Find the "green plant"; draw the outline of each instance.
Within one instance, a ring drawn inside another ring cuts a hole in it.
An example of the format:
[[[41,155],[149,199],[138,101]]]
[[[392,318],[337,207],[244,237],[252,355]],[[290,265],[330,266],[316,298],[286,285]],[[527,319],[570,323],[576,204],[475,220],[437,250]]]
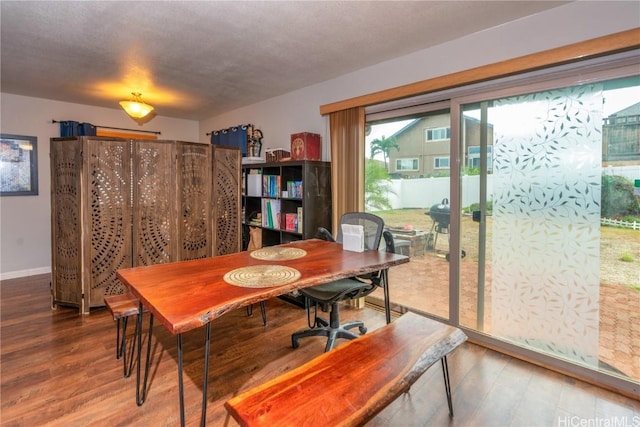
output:
[[[375,139],[371,142],[370,151],[370,156],[372,160],[377,153],[382,153],[386,170],[388,170],[387,160],[390,154],[391,149],[394,148],[399,151],[399,146],[395,138],[396,137],[385,138],[384,134],[380,139]]]
[[[366,159],[365,170],[365,204],[369,209],[378,210],[388,210],[392,208],[387,196],[389,194],[395,194],[391,187],[391,181],[388,173],[386,167],[382,166],[379,162],[372,159]]]
[[[627,262],[633,262],[634,260],[634,259],[633,255],[627,252],[625,253],[624,253],[618,258],[620,261]]]
[[[467,166],[463,168],[462,174],[463,176],[480,175],[480,169],[477,167],[473,167]]]
[[[463,208],[463,212],[466,213],[471,213],[471,212],[480,210],[480,204],[478,203],[472,203],[472,204],[465,208]],[[486,202],[486,214],[491,216],[492,212],[492,201],[490,200]]]

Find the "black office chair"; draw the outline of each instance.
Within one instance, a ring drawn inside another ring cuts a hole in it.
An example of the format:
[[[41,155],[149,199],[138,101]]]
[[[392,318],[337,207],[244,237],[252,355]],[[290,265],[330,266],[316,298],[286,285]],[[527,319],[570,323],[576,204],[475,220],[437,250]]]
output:
[[[292,348],[298,348],[300,338],[311,336],[324,336],[328,338],[324,352],[331,351],[337,338],[353,339],[359,336],[348,330],[357,327],[361,334],[365,334],[367,330],[362,321],[354,321],[340,325],[339,305],[341,301],[360,298],[372,293],[378,286],[385,287],[385,307],[387,311],[387,322],[391,321],[388,309],[388,290],[386,284],[387,279],[386,271],[340,280],[329,283],[299,290],[306,298],[308,316],[310,311],[310,303],[315,306],[314,320],[309,329],[292,333]],[[379,249],[380,243],[384,228],[384,221],[378,216],[368,213],[355,212],[357,213],[347,213],[342,216],[340,224],[362,225],[364,227],[365,251]],[[317,306],[330,307],[330,317],[328,321],[317,316]],[[319,228],[316,237],[326,240],[335,241],[330,233],[324,228]],[[340,226],[335,242],[342,243],[342,231]]]

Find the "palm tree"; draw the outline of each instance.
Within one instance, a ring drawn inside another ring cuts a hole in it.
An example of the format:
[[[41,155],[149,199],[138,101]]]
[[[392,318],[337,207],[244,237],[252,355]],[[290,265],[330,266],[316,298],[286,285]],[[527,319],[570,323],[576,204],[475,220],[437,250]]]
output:
[[[398,145],[395,137],[386,138],[383,134],[380,139],[377,138],[371,142],[370,157],[372,160],[377,153],[382,153],[385,165],[385,169],[388,170],[387,160],[389,156],[391,149],[394,148],[399,151],[399,145]]]
[[[391,182],[389,174],[386,169],[378,161],[371,159],[366,159],[365,170],[365,205],[367,209],[378,210],[386,210],[393,209],[388,199],[388,194],[396,194],[391,187]]]

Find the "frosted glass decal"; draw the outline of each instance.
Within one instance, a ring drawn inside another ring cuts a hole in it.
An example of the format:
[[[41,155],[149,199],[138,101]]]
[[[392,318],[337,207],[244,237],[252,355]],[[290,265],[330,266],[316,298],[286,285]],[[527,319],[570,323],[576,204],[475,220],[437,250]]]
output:
[[[489,121],[494,127],[494,167],[492,249],[492,325],[494,334],[534,348],[590,365],[597,365],[599,328],[599,275],[601,172],[601,140],[603,93],[601,85],[588,85],[538,93],[495,101],[489,112]]]

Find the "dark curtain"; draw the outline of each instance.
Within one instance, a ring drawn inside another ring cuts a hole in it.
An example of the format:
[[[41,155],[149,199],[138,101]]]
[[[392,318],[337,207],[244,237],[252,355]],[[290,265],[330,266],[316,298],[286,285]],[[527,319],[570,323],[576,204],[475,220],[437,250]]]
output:
[[[228,146],[240,148],[243,156],[247,156],[247,144],[248,140],[247,131],[249,125],[239,125],[225,129],[213,131],[211,133],[211,144],[216,145]]]
[[[96,136],[97,132],[97,127],[89,123],[80,123],[76,121],[60,121],[60,136],[63,137],[90,136]]]

